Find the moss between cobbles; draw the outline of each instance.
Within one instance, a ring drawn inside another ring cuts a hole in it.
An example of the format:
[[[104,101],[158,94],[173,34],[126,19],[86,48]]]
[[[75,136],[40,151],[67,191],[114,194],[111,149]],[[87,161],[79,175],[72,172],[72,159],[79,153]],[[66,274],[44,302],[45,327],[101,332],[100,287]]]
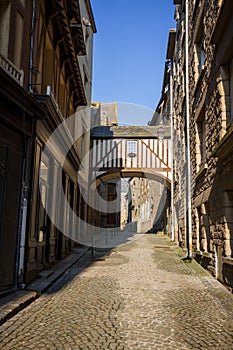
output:
[[[200,276],[209,276],[209,272],[206,270],[199,264],[193,259],[189,260],[183,260],[186,264]]]
[[[199,264],[193,259],[185,259],[185,258],[187,255],[185,251],[174,242],[169,241],[167,236],[164,236],[165,240],[165,241],[172,249],[177,256],[182,259],[185,264],[196,273],[200,276],[204,277],[205,276],[209,276],[209,272],[206,270]]]

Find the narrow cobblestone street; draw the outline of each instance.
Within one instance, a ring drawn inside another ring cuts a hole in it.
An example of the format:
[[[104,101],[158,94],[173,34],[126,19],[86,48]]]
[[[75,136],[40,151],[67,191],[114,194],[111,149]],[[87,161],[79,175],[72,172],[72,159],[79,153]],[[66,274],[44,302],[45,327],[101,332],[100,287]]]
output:
[[[62,276],[49,290],[30,305],[1,326],[1,349],[9,350],[32,349],[101,349],[105,350],[112,349],[178,349],[219,349],[229,350],[233,348],[233,297],[222,285],[215,280],[195,262],[189,263],[182,260],[185,255],[176,245],[170,242],[165,235],[141,234],[131,243],[119,247],[106,254],[98,250],[93,261],[90,251]]]

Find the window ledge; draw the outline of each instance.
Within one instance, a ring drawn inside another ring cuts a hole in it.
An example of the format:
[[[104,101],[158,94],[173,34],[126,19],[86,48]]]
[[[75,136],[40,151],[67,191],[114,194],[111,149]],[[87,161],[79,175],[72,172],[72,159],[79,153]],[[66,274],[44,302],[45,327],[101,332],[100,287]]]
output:
[[[233,265],[233,258],[229,257],[223,257],[223,263],[230,265]]]
[[[233,124],[227,131],[223,137],[219,142],[214,149],[211,154],[211,157],[218,157],[225,154],[225,153],[229,153],[232,149],[233,143],[232,144],[233,132]]]
[[[199,71],[199,76],[197,80],[194,92],[194,96],[197,95],[197,91],[201,90],[200,89],[201,83],[202,85],[203,80],[206,70],[206,69],[205,65],[202,65]]]
[[[208,168],[208,167],[207,163],[204,163],[200,168],[196,175],[195,176],[196,181],[198,179],[202,176],[204,176]]]

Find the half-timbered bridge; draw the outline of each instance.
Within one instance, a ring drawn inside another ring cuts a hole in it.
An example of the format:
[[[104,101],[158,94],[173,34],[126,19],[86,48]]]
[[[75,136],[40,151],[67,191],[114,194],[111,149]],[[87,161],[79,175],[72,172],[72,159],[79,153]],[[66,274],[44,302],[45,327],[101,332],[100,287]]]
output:
[[[162,213],[167,204],[167,189],[170,190],[171,184],[171,167],[172,169],[170,127],[168,126],[100,126],[91,129],[91,148],[89,154],[88,205],[88,229],[84,226],[85,236],[85,242],[89,239],[89,244],[93,247],[112,247],[130,241],[136,232],[144,232],[138,226],[139,222],[128,217],[127,222],[123,229],[120,228],[122,211],[121,193],[117,192],[117,185],[121,189],[122,178],[146,178],[160,183],[161,185],[155,187],[162,189],[154,206],[153,213]],[[152,210],[153,203],[150,203],[150,209],[145,208],[145,203],[141,203],[140,210],[151,212],[151,217],[153,217]],[[133,208],[129,208],[131,200],[129,196],[127,200],[128,206],[128,214],[131,213]]]
[[[91,133],[92,147],[91,172],[92,179],[97,187],[101,183],[117,178],[140,177],[145,177],[153,179],[157,181],[165,181],[168,187],[170,187],[171,177],[171,159],[170,152],[171,148],[170,131],[170,126],[165,126],[100,126],[92,129]]]

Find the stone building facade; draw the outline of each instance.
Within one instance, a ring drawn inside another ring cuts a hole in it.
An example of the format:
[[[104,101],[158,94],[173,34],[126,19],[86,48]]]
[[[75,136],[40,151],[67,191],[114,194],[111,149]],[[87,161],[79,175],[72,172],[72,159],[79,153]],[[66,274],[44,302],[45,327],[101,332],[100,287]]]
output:
[[[32,20],[34,35],[32,53],[32,65],[33,69],[31,78],[30,87],[35,98],[43,107],[46,113],[44,117],[36,123],[35,148],[33,163],[31,211],[31,217],[29,221],[28,244],[25,278],[26,283],[30,282],[40,270],[53,264],[56,260],[64,257],[72,248],[72,238],[84,227],[74,227],[72,223],[73,218],[62,199],[60,188],[64,191],[65,197],[72,211],[85,221],[87,216],[87,206],[84,200],[83,192],[79,186],[77,173],[85,153],[84,146],[89,150],[88,139],[85,135],[89,122],[84,116],[88,117],[83,111],[79,111],[80,107],[90,105],[92,78],[92,56],[93,34],[96,30],[91,7],[89,1],[81,0],[77,1],[35,1],[35,21]],[[44,152],[48,139],[61,122],[63,122],[62,136],[56,140],[56,146]],[[62,158],[65,147],[69,150],[63,162]],[[63,172],[59,183],[56,179],[59,172]],[[50,207],[49,218],[43,207]],[[41,182],[41,171],[47,172]],[[80,136],[77,141],[77,132],[81,129]],[[37,200],[39,190],[41,200]],[[67,120],[66,125],[63,120]],[[40,180],[38,184],[38,174]]]
[[[101,208],[100,201],[104,200],[104,204],[102,204],[102,211],[89,207],[89,223],[98,229],[102,227],[107,228],[112,228],[114,227],[119,228],[121,225],[121,215],[120,211],[121,205],[121,179],[112,179],[100,184],[96,190],[92,192],[89,188],[89,194],[92,198],[95,208]],[[117,106],[116,102],[112,103],[96,102],[91,102],[91,128],[107,126],[109,127],[118,125],[118,121]],[[93,158],[90,162],[90,172],[93,171],[92,176],[97,176],[101,174],[101,171],[95,170],[92,166],[93,164],[98,165],[99,153],[102,149],[96,146],[93,139],[91,137],[90,145],[92,157]],[[115,208],[112,212],[108,212],[109,203],[115,201]],[[108,146],[109,148],[109,153],[115,146],[115,140],[112,144],[109,140]],[[109,166],[111,167],[113,163],[111,158]]]
[[[201,264],[212,272],[214,276],[231,289],[233,285],[233,179],[232,175],[233,143],[233,129],[232,124],[233,110],[233,3],[229,0],[202,0],[188,1],[188,7],[185,1],[174,0],[175,8],[176,30],[175,38],[169,44],[167,57],[172,65],[171,75],[172,79],[174,143],[174,161],[173,165],[174,177],[174,210],[176,214],[175,231],[175,238],[187,246],[187,236],[186,217],[187,207],[185,193],[187,177],[187,112],[185,105],[187,96],[186,89],[188,83],[190,121],[189,125],[191,170],[192,228],[192,247],[193,255]],[[185,79],[185,37],[188,33],[188,80]],[[188,15],[188,30],[185,32],[185,21]]]
[[[129,209],[131,213],[130,214],[130,221],[131,225],[135,230],[137,232],[156,232],[160,231],[162,232],[166,232],[170,231],[170,214],[169,216],[170,208],[170,190],[162,183],[146,178],[142,178],[132,177],[129,182],[131,196]]]
[[[91,105],[92,116],[91,120],[92,124],[91,126],[93,127],[104,126],[116,126],[118,125],[117,104],[116,102],[112,103],[94,102],[92,102]]]
[[[25,220],[24,219],[25,208],[27,204],[28,188],[26,184],[30,175],[29,167],[32,150],[32,141],[36,121],[42,114],[43,110],[34,98],[27,92],[28,88],[30,51],[31,14],[32,8],[31,4],[25,7],[25,1],[0,1],[0,294],[12,289],[17,285],[19,261],[20,241],[20,237],[23,230]]]
[[[184,248],[188,248],[188,239],[186,218],[187,208],[187,198],[186,194],[187,190],[187,155],[185,121],[186,116],[185,103],[185,55],[184,38],[185,32],[184,23],[185,19],[183,11],[184,7],[184,4],[180,4],[182,9],[181,11],[178,4],[175,13],[175,15],[177,28],[169,31],[166,59],[163,89],[163,93],[162,98],[165,99],[170,111],[169,116],[171,128],[172,148],[171,154],[173,159],[173,165],[172,169],[173,175],[173,179],[171,193],[172,205],[172,238],[180,244]]]
[[[87,214],[86,206],[80,193],[77,173],[84,153],[75,139],[77,129],[85,129],[86,121],[82,118],[68,118],[78,112],[79,108],[90,104],[92,79],[92,57],[93,35],[96,31],[90,0],[55,0],[49,1],[39,0],[27,1],[23,0],[11,1],[0,1],[0,99],[1,103],[0,120],[0,176],[0,292],[5,292],[31,282],[41,270],[50,266],[67,254],[72,247],[72,231],[79,228],[73,226],[73,217],[68,216],[66,208],[60,197],[60,190],[64,191],[65,196],[72,210],[84,219]],[[60,137],[50,150],[44,151],[50,136],[63,121],[67,120]],[[53,215],[59,217],[64,227],[58,229],[45,210],[48,204]],[[65,147],[71,144],[64,162],[61,162]],[[61,184],[57,180],[58,170],[62,173]],[[63,234],[68,228],[71,233],[68,237]]]

